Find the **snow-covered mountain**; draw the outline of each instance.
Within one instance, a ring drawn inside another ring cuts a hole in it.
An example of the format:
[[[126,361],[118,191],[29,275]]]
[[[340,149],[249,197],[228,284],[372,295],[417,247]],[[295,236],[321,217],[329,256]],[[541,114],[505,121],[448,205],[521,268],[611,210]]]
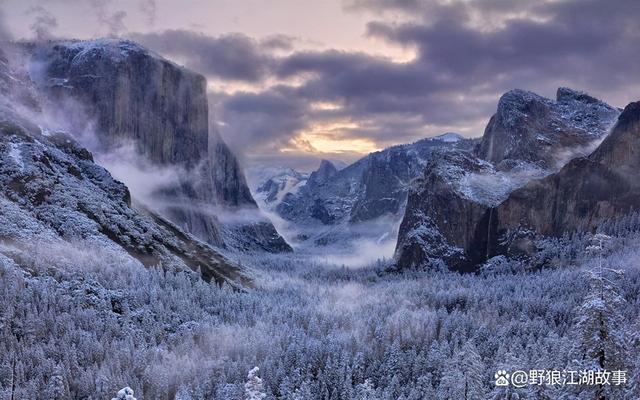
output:
[[[343,222],[355,222],[371,220],[389,214],[396,214],[402,211],[409,183],[416,177],[426,164],[434,150],[440,148],[471,148],[474,144],[474,140],[462,139],[453,142],[450,135],[444,138],[438,137],[421,140],[412,144],[395,146],[378,152],[372,153],[339,171],[330,161],[322,160],[318,169],[310,175],[307,182],[294,193],[286,194],[276,209],[277,213],[286,220],[304,224],[321,223],[325,225],[331,225]]]
[[[593,231],[606,221],[613,221],[631,213],[640,211],[640,183],[637,178],[637,172],[640,167],[640,102],[633,102],[625,107],[612,131],[594,152],[587,156],[574,159],[557,172],[543,179],[534,181],[511,193],[505,201],[495,207],[490,220],[492,228],[487,234],[489,252],[488,257],[506,253],[529,252],[533,250],[532,240],[536,235],[549,236],[560,236],[566,232],[585,231]]]
[[[305,185],[310,175],[290,168],[279,168],[265,171],[258,177],[255,178],[258,183],[255,192],[255,196],[257,201],[261,202],[263,206],[270,210],[274,210],[281,202],[286,194],[290,193],[295,194],[301,187]]]
[[[478,157],[491,162],[501,169],[509,166],[512,161],[523,161],[535,163],[544,168],[556,169],[581,152],[588,154],[613,125],[620,110],[582,92],[567,88],[558,88],[555,100],[545,98],[534,93],[518,89],[507,92],[499,100],[497,111],[489,121],[477,153]]]
[[[489,257],[496,254],[498,221],[496,212],[504,201],[520,192],[518,188],[554,173],[573,158],[586,156],[598,146],[614,124],[619,114],[619,110],[581,92],[565,88],[559,88],[556,100],[547,99],[530,92],[515,89],[503,95],[499,102],[496,114],[491,118],[476,152],[443,151],[434,156],[410,191],[404,217],[400,227],[395,257],[399,267],[419,265],[434,259],[442,259],[453,268],[461,270],[474,270]],[[549,212],[556,209],[548,202],[541,202],[530,207],[545,206]],[[522,221],[515,217],[509,226],[514,229]],[[531,209],[522,210],[522,216],[528,215]],[[508,229],[502,229],[500,235],[505,236]],[[557,198],[559,204],[564,204],[565,200]],[[546,219],[539,224],[552,223]]]
[[[377,246],[395,240],[398,224],[403,213],[406,196],[411,181],[417,177],[431,158],[432,153],[438,149],[451,148],[471,150],[477,141],[465,138],[456,133],[447,133],[410,144],[396,146],[370,154],[356,162],[341,169],[337,168],[331,161],[322,160],[317,170],[308,175],[290,170],[282,170],[263,179],[254,190],[263,203],[263,207],[273,212],[284,220],[283,229],[287,230],[287,237],[290,242],[300,245],[340,245],[354,251],[371,243]],[[362,240],[366,240],[367,244],[363,245]]]
[[[452,132],[447,132],[445,133],[434,137],[431,139],[436,139],[445,142],[449,142],[451,143],[458,142],[465,139],[465,137],[458,133]]]
[[[236,286],[250,284],[248,280],[237,266],[213,248],[201,242],[161,216],[142,207],[132,208],[130,192],[124,184],[116,180],[103,168],[95,163],[91,153],[79,145],[71,135],[51,130],[46,127],[38,100],[38,92],[20,71],[13,72],[6,60],[1,60],[0,68],[0,254],[28,272],[33,254],[46,252],[45,258],[60,260],[73,264],[83,257],[104,257],[150,267],[162,266],[166,269],[199,271],[205,279]]]
[[[30,57],[28,70],[30,76],[44,95],[43,107],[57,120],[64,120],[72,130],[83,132],[82,142],[96,152],[99,160],[123,173],[118,177],[131,185],[133,192],[137,194],[137,181],[144,185],[156,184],[148,199],[140,199],[189,232],[213,245],[238,250],[262,250],[277,252],[291,250],[266,217],[261,215],[248,187],[239,162],[221,138],[210,128],[205,78],[173,63],[133,42],[113,39],[85,41],[55,41],[42,44],[25,46]],[[130,147],[129,168],[123,168],[122,154]],[[131,179],[132,170],[143,170],[137,180]]]

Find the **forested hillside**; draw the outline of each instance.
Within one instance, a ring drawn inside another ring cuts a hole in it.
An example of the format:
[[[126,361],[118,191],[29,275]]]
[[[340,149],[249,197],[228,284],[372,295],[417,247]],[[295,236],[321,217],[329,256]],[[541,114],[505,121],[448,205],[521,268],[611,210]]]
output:
[[[267,260],[243,259],[259,267],[255,277],[260,287],[244,291],[213,287],[190,273],[172,273],[104,257],[79,242],[73,249],[55,250],[36,247],[20,260],[21,268],[5,256],[0,257],[0,386],[3,399],[69,398],[104,399],[114,395],[121,387],[130,386],[138,399],[243,399],[248,372],[257,365],[267,399],[565,399],[593,399],[599,386],[530,386],[520,389],[494,386],[496,371],[545,369],[578,370],[600,368],[598,348],[606,354],[602,368],[627,371],[628,385],[603,387],[609,399],[638,399],[640,363],[639,310],[640,276],[640,216],[634,215],[602,227],[612,238],[598,241],[588,234],[541,242],[539,257],[526,263],[493,258],[478,275],[447,272],[434,265],[428,270],[397,273],[386,271],[384,262],[359,270],[326,267],[296,258],[272,255]]]

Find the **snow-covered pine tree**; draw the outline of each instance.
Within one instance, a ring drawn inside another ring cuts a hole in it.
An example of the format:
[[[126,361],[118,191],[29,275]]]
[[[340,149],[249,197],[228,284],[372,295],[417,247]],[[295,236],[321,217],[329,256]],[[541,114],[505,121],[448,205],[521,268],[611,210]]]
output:
[[[62,400],[68,397],[68,391],[66,387],[64,378],[63,369],[59,365],[55,367],[54,372],[50,378],[47,390],[48,394],[48,398],[52,400]]]
[[[459,366],[464,377],[464,382],[463,399],[468,400],[485,398],[484,397],[483,377],[485,376],[485,366],[475,346],[472,342],[468,342],[463,346],[460,358],[461,362]]]
[[[125,387],[119,391],[118,392],[115,398],[112,398],[112,400],[136,400],[136,398],[132,395],[134,395],[134,391],[130,388],[129,387]]]
[[[441,383],[441,393],[450,398],[464,400],[479,400],[485,398],[484,394],[483,379],[485,372],[485,367],[473,343],[467,342],[450,360],[447,364]]]
[[[175,400],[192,400],[193,398],[188,388],[184,386],[181,386],[178,390],[175,397]]]
[[[607,251],[610,237],[603,234],[595,234],[586,250],[597,259],[597,266],[586,273],[589,283],[589,290],[578,312],[576,327],[578,335],[577,351],[584,368],[588,369],[609,370],[627,370],[626,341],[624,333],[624,320],[620,310],[625,300],[619,293],[619,290],[615,282],[624,272],[603,266],[603,256]],[[595,398],[599,400],[608,398],[605,394],[607,388],[603,385],[594,386]]]
[[[363,383],[356,386],[356,400],[375,400],[377,399],[374,386],[370,379],[366,379]]]
[[[312,393],[311,385],[308,381],[304,381],[301,386],[297,389],[295,391],[292,397],[293,400],[304,400],[312,398],[313,394]]]
[[[631,367],[631,378],[629,383],[627,386],[626,395],[625,399],[636,399],[640,398],[640,321],[638,321],[632,329],[631,348],[631,354],[630,359],[633,360]]]
[[[259,369],[258,367],[255,367],[249,371],[245,385],[245,400],[260,400],[266,397],[266,393],[264,391],[262,380],[258,375]]]

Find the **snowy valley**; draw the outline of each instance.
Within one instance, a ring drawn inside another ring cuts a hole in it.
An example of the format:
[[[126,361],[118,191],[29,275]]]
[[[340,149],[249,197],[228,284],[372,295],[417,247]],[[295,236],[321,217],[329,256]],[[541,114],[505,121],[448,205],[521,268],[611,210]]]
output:
[[[205,78],[133,42],[116,38],[85,41],[51,41],[5,45],[0,56],[0,399],[215,399],[360,400],[481,399],[636,399],[640,397],[640,189],[635,176],[640,165],[640,102],[619,109],[575,89],[559,88],[554,100],[517,88],[502,95],[482,137],[470,138],[451,132],[372,153],[341,169],[326,159],[310,174],[285,167],[245,172],[239,160],[216,131],[209,112]],[[497,371],[540,371],[624,370],[626,381],[608,385],[496,385]]]

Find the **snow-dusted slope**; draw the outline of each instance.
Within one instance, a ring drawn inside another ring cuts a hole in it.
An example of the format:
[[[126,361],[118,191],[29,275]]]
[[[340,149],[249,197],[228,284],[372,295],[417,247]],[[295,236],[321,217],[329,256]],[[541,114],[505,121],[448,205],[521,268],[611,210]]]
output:
[[[281,217],[296,224],[311,225],[316,224],[331,225],[369,221],[388,215],[396,215],[402,212],[409,183],[418,176],[430,158],[433,151],[440,148],[462,148],[471,149],[475,141],[467,139],[453,140],[451,134],[447,136],[425,139],[412,144],[395,146],[369,155],[339,171],[330,161],[323,160],[318,170],[312,173],[305,185],[285,195],[276,210]]]
[[[0,253],[14,260],[16,264],[28,268],[30,249],[37,247],[41,253],[46,248],[51,257],[65,257],[84,252],[95,253],[152,267],[199,270],[205,279],[237,285],[249,284],[241,270],[212,248],[191,236],[157,214],[133,208],[128,188],[94,162],[91,153],[77,144],[68,134],[52,132],[38,125],[40,110],[30,102],[24,103],[16,95],[16,87],[24,88],[26,92],[35,93],[28,83],[20,82],[3,63],[0,67],[0,76],[9,77],[17,85],[3,86],[0,92]]]
[[[454,132],[446,132],[446,133],[433,137],[433,139],[439,140],[445,142],[449,142],[451,143],[458,142],[465,139],[464,136]]]
[[[618,110],[584,93],[565,88],[559,88],[556,100],[547,99],[533,93],[520,90],[512,90],[501,97],[496,114],[491,119],[475,152],[446,151],[437,152],[424,170],[421,179],[417,180],[409,194],[405,214],[400,226],[395,255],[398,266],[405,267],[420,265],[435,259],[443,259],[453,268],[461,270],[473,270],[495,252],[495,228],[494,208],[507,199],[511,193],[533,180],[543,178],[555,172],[571,159],[588,154],[601,142],[619,114]]]
[[[29,69],[30,76],[49,99],[47,109],[61,108],[61,112],[76,117],[70,124],[72,129],[90,131],[85,143],[98,153],[122,153],[122,148],[133,147],[138,156],[132,166],[139,169],[141,163],[148,170],[170,171],[174,178],[172,182],[156,182],[157,189],[153,194],[153,206],[174,222],[193,234],[213,245],[239,250],[290,251],[289,247],[266,217],[261,216],[245,180],[244,174],[237,159],[223,141],[214,132],[210,132],[205,78],[173,63],[131,41],[112,39],[100,39],[87,41],[58,41],[27,47],[32,57]],[[129,182],[126,170],[121,178],[130,184],[135,193],[137,186],[133,180]],[[226,218],[227,214],[242,214],[237,218]],[[247,215],[256,217],[252,222]]]
[[[309,174],[303,173],[290,168],[283,168],[264,171],[256,179],[257,182],[255,192],[256,200],[260,202],[265,207],[270,210],[274,210],[282,201],[285,195],[289,193],[296,194],[302,186],[306,184]]]

